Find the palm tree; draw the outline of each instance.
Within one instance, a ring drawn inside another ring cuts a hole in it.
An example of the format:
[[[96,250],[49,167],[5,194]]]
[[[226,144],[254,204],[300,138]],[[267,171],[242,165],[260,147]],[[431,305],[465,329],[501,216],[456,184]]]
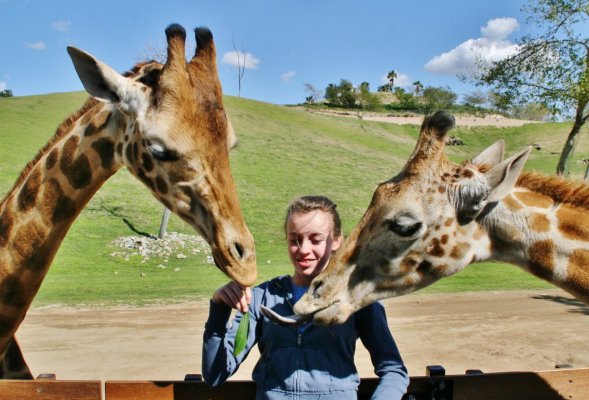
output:
[[[423,88],[423,84],[418,80],[418,81],[413,82],[416,97],[419,96],[420,93]]]
[[[397,74],[395,70],[391,70],[387,75],[387,79],[389,80],[390,86],[390,91],[393,92],[394,82],[394,81],[397,77]]]

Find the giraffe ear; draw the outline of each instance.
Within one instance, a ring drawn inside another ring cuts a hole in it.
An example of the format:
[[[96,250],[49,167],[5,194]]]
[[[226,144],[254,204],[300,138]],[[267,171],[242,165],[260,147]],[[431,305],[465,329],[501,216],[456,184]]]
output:
[[[494,167],[483,175],[490,188],[490,191],[486,199],[487,202],[493,202],[498,201],[505,197],[512,190],[516,183],[518,178],[522,171],[526,161],[531,152],[531,148],[529,145],[526,149],[494,166]]]
[[[68,45],[67,51],[71,58],[77,73],[86,91],[92,96],[102,101],[116,103],[121,103],[128,108],[136,108],[137,101],[143,94],[139,89],[136,82],[122,76],[107,65],[96,59],[91,55],[81,50]]]
[[[477,156],[472,160],[472,163],[479,166],[483,165],[487,165],[489,167],[493,167],[502,161],[504,153],[505,143],[503,139],[501,139],[496,142],[485,149]]]

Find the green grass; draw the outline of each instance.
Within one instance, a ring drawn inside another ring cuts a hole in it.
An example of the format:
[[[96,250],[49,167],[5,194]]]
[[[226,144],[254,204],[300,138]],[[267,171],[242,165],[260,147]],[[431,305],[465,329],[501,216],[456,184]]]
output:
[[[312,114],[301,110],[233,97],[225,97],[226,107],[238,135],[239,145],[231,154],[232,169],[246,221],[255,238],[260,282],[276,275],[291,272],[282,229],[285,207],[294,198],[303,194],[322,193],[336,200],[344,222],[344,232],[349,232],[366,209],[376,185],[397,173],[413,149],[418,133],[418,127]],[[62,245],[35,301],[36,306],[55,303],[75,304],[137,304],[180,301],[211,295],[215,288],[227,281],[225,276],[201,257],[191,256],[186,259],[170,259],[166,269],[159,268],[161,260],[153,259],[143,264],[137,256],[127,261],[112,256],[112,239],[141,232],[157,233],[163,208],[146,189],[123,169],[103,186],[75,222]],[[0,193],[7,193],[21,170],[51,136],[60,122],[83,104],[86,94],[77,92],[25,97],[0,99]],[[507,156],[531,143],[541,144],[542,150],[534,150],[526,169],[552,173],[570,125],[565,123],[528,125],[518,128],[458,128],[451,133],[463,139],[467,145],[448,149],[451,160],[458,161],[473,157],[486,146],[501,138],[507,141]],[[545,283],[511,265],[485,263],[473,266],[426,289],[430,292],[452,292],[470,290],[495,290],[549,287]],[[169,230],[189,234],[194,232],[176,217],[171,218]],[[584,140],[577,147],[576,160],[587,155],[589,146]],[[572,175],[582,177],[583,166],[573,162]]]

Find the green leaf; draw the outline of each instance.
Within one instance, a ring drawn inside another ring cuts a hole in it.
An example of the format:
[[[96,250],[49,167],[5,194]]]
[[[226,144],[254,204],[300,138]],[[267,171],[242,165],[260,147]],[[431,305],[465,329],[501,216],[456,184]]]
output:
[[[238,327],[235,339],[234,348],[234,356],[238,356],[244,349],[246,345],[248,336],[250,314],[248,310],[247,312],[243,314]]]

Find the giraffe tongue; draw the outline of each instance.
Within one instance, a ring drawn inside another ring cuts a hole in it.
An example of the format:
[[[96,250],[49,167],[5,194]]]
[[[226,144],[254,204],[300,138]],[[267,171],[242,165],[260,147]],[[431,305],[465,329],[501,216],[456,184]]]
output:
[[[308,322],[313,318],[313,314],[306,315],[302,316],[296,314],[289,316],[282,316],[278,314],[269,308],[264,306],[265,305],[260,305],[260,309],[261,313],[271,321],[279,325],[284,326],[298,326],[304,324]]]

